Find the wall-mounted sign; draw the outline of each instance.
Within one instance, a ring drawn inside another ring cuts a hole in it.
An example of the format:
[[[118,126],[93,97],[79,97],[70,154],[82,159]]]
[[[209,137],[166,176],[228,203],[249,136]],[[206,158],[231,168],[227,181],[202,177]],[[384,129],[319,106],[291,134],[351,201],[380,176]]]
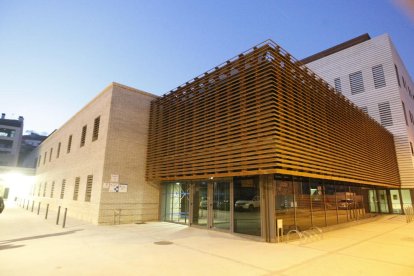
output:
[[[109,183],[109,192],[115,192],[119,193],[118,192],[122,193],[123,192],[127,192],[127,186],[129,185],[125,184],[113,183]]]

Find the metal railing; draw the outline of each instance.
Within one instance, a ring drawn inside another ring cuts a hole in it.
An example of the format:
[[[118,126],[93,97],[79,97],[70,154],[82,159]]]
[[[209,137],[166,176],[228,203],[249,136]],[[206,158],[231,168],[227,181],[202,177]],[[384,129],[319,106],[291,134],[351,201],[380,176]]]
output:
[[[289,231],[286,236],[286,243],[290,241],[290,236],[294,233],[296,233],[299,238],[300,242],[310,242],[323,239],[323,231],[321,228],[314,226],[313,226],[307,230],[301,231],[298,229],[297,228]]]
[[[406,222],[408,223],[414,220],[414,210],[413,206],[407,206],[405,207],[404,208],[404,213],[406,217]]]

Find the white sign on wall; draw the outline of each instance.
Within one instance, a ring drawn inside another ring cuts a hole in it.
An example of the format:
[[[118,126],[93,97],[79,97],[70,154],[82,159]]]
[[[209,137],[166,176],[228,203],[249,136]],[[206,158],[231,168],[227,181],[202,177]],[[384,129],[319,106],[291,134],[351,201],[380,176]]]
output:
[[[127,192],[127,186],[129,185],[125,184],[113,183],[109,183],[109,192]]]

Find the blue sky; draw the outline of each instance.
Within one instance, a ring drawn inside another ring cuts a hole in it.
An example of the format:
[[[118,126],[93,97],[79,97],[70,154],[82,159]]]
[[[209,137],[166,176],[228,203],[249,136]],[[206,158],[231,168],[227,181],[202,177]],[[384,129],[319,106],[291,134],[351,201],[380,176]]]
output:
[[[41,1],[26,1],[0,0],[0,112],[9,117],[25,116],[25,129],[49,133],[59,127],[113,81],[160,95],[269,38],[275,41],[298,59],[303,58],[365,33],[369,33],[373,37],[388,32],[412,77],[414,76],[414,23],[390,0],[320,0],[228,1],[224,0],[124,1]]]

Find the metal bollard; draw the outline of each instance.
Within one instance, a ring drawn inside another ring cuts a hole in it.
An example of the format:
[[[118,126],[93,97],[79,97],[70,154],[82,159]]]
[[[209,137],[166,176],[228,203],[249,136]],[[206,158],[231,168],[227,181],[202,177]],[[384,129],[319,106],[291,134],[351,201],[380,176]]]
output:
[[[32,203],[31,212],[33,212],[34,208],[34,200]]]
[[[28,210],[29,204],[29,199],[27,202],[26,210]]]
[[[67,208],[65,208],[64,216],[63,221],[62,228],[65,228],[66,220],[67,212]]]
[[[45,219],[47,219],[49,207],[49,204],[47,204],[45,216]]]
[[[59,223],[59,219],[61,206],[58,207],[58,212],[57,216],[56,225],[60,224]]]
[[[37,215],[39,215],[40,211],[41,202],[38,203]]]

